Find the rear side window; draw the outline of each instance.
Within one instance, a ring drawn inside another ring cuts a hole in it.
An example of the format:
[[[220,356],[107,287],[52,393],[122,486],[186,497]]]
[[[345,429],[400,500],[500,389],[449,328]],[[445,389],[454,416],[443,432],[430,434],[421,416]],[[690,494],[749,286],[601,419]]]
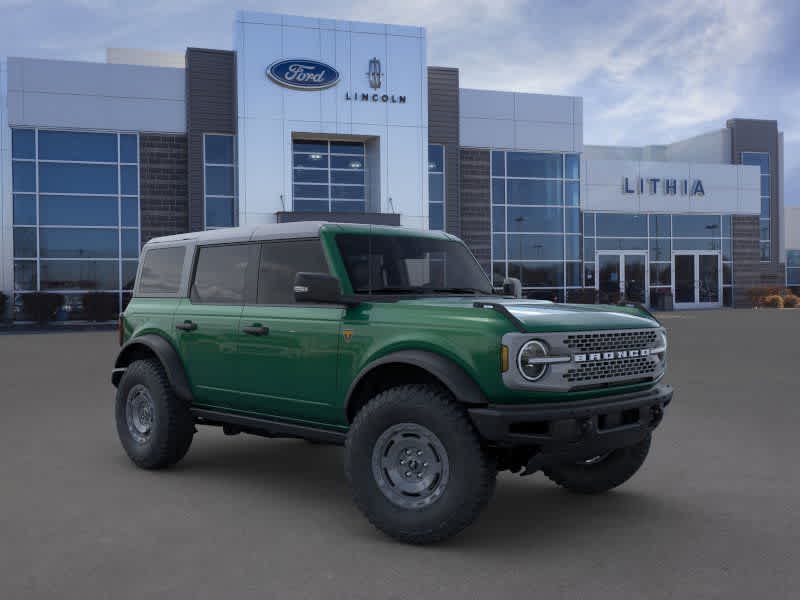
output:
[[[199,250],[190,296],[192,303],[231,304],[242,304],[244,298],[246,275],[251,244],[235,244],[231,245],[202,247]]]
[[[139,283],[136,296],[175,294],[179,292],[181,276],[186,252],[186,246],[177,246],[175,247],[149,249],[144,255]]]
[[[294,304],[294,280],[297,272],[329,273],[329,269],[322,249],[320,240],[300,240],[272,242],[262,244],[258,285],[258,304]]]

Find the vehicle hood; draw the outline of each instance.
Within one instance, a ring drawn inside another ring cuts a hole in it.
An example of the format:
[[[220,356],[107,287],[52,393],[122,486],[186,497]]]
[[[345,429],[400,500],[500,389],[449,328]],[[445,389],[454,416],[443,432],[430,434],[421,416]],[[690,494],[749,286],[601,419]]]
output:
[[[650,328],[659,326],[659,322],[645,311],[634,306],[563,304],[546,301],[524,300],[489,296],[487,297],[454,297],[409,299],[402,302],[428,304],[432,306],[474,307],[475,303],[490,303],[504,307],[515,318],[522,324],[526,331],[534,333],[544,332]],[[493,310],[485,306],[474,310]]]

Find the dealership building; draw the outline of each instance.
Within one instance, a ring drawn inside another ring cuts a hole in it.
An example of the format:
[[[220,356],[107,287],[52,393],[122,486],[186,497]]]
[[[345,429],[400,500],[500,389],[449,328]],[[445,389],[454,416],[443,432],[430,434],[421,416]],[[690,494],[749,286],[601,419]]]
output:
[[[105,64],[7,57],[0,64],[0,290],[11,296],[15,317],[24,318],[23,295],[38,291],[60,293],[65,300],[58,318],[81,320],[83,295],[95,292],[114,294],[123,305],[132,287],[142,243],[155,236],[237,225],[319,219],[443,229],[464,239],[497,286],[508,276],[521,279],[525,296],[562,301],[615,300],[621,296],[656,307],[693,308],[750,305],[746,291],[757,286],[784,287],[787,277],[800,277],[800,252],[786,245],[791,235],[783,222],[783,138],[776,121],[731,118],[724,127],[672,144],[626,147],[583,144],[583,98],[460,88],[458,68],[428,66],[425,28],[240,12],[235,19],[233,51],[190,48],[181,54],[109,49]]]

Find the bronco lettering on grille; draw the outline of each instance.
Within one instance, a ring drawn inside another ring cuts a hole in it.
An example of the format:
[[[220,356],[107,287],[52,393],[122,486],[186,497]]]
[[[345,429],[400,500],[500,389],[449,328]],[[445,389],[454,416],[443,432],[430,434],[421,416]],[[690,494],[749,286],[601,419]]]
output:
[[[634,350],[607,352],[601,353],[579,354],[574,354],[573,357],[574,362],[587,362],[620,359],[649,356],[651,350],[647,349],[640,349],[638,350]]]

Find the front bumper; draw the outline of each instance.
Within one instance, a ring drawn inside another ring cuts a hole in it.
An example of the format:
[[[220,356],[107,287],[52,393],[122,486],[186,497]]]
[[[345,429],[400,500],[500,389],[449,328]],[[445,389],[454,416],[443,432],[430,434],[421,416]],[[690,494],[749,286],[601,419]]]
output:
[[[665,407],[670,403],[673,393],[672,386],[659,384],[646,391],[605,397],[576,402],[532,405],[494,405],[468,409],[471,420],[483,438],[496,446],[509,448],[524,447],[535,449],[543,462],[586,458],[638,443],[660,424]]]

